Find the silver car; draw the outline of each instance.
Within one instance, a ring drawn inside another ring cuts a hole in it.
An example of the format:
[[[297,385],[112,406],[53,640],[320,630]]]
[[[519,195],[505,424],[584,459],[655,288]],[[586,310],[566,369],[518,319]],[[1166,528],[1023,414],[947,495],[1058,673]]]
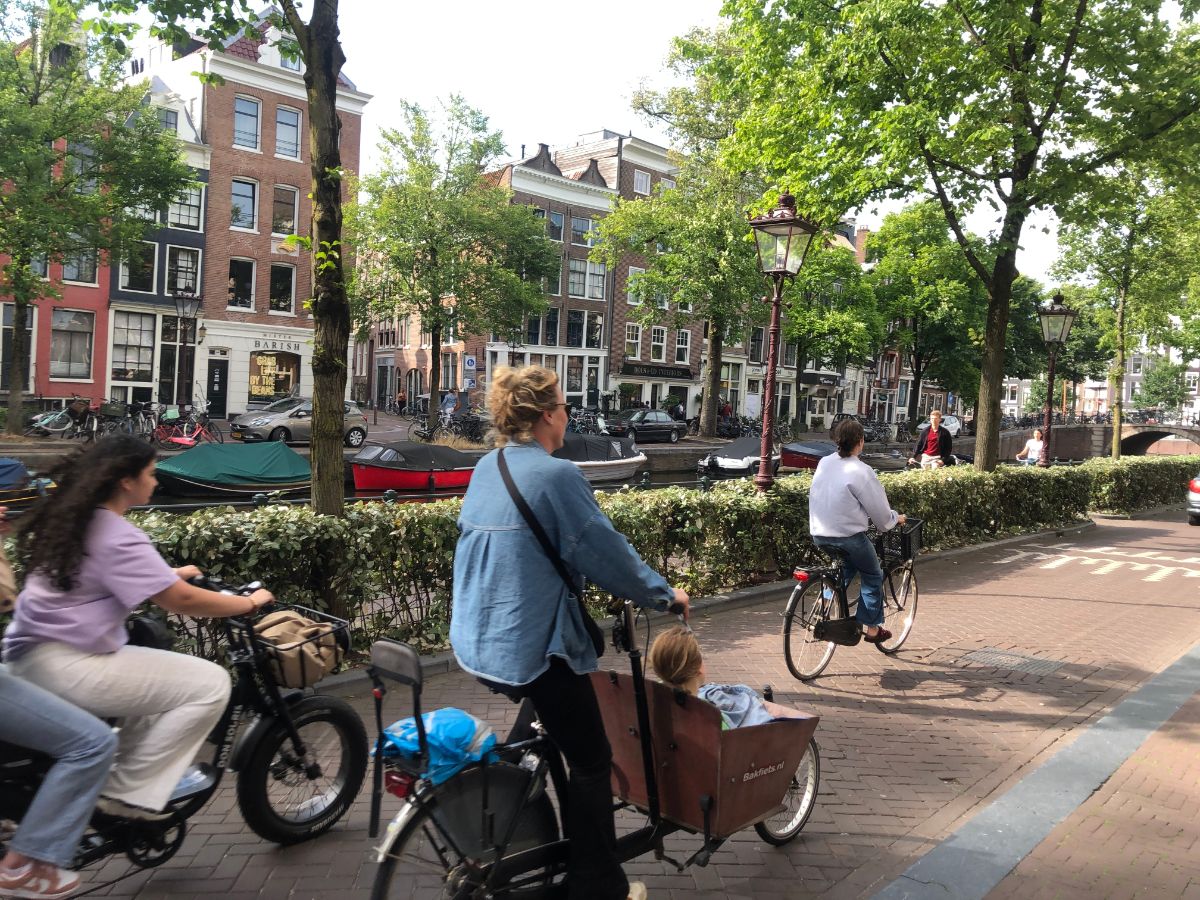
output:
[[[1200,472],[1195,477],[1190,480],[1188,486],[1188,492],[1187,511],[1189,524],[1195,526],[1200,526]]]
[[[251,442],[270,440],[275,441],[308,443],[311,439],[311,421],[313,408],[311,399],[290,397],[275,401],[262,409],[240,415],[230,422],[230,436],[233,440]],[[351,447],[360,447],[367,437],[367,418],[354,402],[344,402],[344,442]]]

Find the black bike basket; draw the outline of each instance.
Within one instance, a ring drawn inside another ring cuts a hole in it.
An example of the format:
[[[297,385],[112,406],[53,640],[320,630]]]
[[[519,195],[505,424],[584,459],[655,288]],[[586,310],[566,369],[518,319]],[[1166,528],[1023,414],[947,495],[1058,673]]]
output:
[[[874,540],[877,554],[885,570],[889,570],[917,557],[920,551],[923,520],[909,518],[903,526],[898,526],[889,531],[876,534]]]

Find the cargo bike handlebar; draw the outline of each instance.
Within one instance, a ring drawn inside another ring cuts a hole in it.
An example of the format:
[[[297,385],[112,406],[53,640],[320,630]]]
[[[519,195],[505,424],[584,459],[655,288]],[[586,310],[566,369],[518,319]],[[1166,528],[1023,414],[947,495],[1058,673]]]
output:
[[[418,654],[408,644],[384,639],[373,644],[368,672],[374,690],[377,732],[369,835],[377,838],[384,791],[404,800],[377,847],[378,868],[372,898],[419,897],[418,884],[440,883],[433,895],[465,898],[564,897],[568,846],[546,785],[561,799],[567,797],[567,779],[562,757],[525,700],[508,738],[443,779],[435,771],[427,721],[438,713],[422,714],[423,675]],[[723,731],[720,710],[702,700],[645,678],[635,607],[625,600],[612,627],[612,644],[629,662],[629,673],[595,672],[591,676],[613,752],[613,787],[621,807],[645,814],[646,824],[618,837],[616,851],[622,863],[650,853],[682,870],[693,863],[704,865],[731,834],[753,825],[766,842],[782,845],[801,832],[814,806],[819,780],[819,752],[812,738],[819,718],[771,704],[776,720],[760,725]],[[381,716],[388,680],[411,688],[413,719],[403,722],[412,752],[385,756],[390,741]],[[666,856],[663,838],[681,830],[701,837],[700,847],[682,863]]]

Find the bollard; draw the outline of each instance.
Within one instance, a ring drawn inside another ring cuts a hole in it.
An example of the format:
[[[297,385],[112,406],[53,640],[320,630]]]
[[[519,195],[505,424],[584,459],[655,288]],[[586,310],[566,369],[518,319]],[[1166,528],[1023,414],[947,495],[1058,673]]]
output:
[[[643,490],[648,490],[651,486],[651,477],[649,471],[642,472],[639,488]]]
[[[265,493],[257,493],[253,495],[252,500],[253,504],[257,507],[261,507],[267,505],[269,502],[269,496]]]
[[[701,492],[707,492],[711,489],[712,483],[708,475],[702,475],[699,481]]]
[[[385,503],[391,504],[395,502],[398,496],[395,490],[389,489],[383,493],[382,498]]]

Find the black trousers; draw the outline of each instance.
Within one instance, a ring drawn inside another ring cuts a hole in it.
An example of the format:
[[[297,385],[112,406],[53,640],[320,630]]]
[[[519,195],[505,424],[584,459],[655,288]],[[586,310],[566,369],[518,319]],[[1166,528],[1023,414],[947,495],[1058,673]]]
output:
[[[611,786],[612,755],[595,694],[588,676],[575,674],[564,661],[554,658],[547,671],[529,684],[516,687],[483,682],[514,698],[528,698],[532,703],[538,719],[559,748],[569,768],[568,795],[565,814],[565,837],[571,841],[567,873],[568,897],[572,900],[625,900],[628,894],[628,883],[615,852],[616,841]]]

